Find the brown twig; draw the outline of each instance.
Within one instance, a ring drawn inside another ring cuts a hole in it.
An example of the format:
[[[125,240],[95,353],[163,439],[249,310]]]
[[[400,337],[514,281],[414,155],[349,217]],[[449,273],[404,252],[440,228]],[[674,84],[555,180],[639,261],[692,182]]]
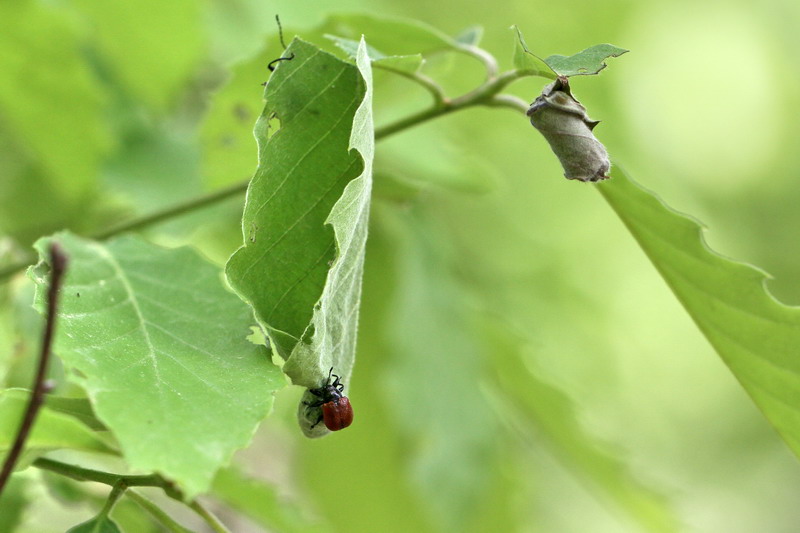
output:
[[[52,243],[50,247],[51,280],[48,292],[47,311],[38,368],[32,387],[31,397],[20,425],[13,445],[9,451],[0,474],[0,496],[24,447],[25,442],[32,428],[39,410],[43,402],[46,389],[45,379],[50,358],[52,341],[55,329],[57,302],[59,292],[68,261],[67,257],[58,244]]]

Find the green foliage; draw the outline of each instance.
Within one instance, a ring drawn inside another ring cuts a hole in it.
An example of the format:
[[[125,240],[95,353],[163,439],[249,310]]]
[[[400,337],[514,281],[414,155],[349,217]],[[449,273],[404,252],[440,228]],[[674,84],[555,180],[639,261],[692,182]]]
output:
[[[117,524],[110,518],[106,515],[100,515],[88,521],[69,529],[66,533],[122,533]]]
[[[722,258],[707,247],[696,223],[676,213],[617,168],[603,184],[578,184],[558,179],[557,162],[522,114],[543,83],[559,77],[598,73],[625,49],[599,42],[624,38],[616,21],[558,4],[473,13],[473,5],[427,4],[425,19],[454,31],[453,36],[421,21],[355,13],[327,15],[316,28],[283,31],[292,41],[285,51],[269,12],[257,0],[157,3],[41,3],[25,0],[0,7],[0,278],[10,283],[0,288],[0,452],[9,447],[29,399],[42,327],[29,303],[42,312],[50,274],[44,251],[57,240],[71,259],[59,311],[48,395],[15,473],[0,499],[0,531],[185,531],[191,511],[216,532],[225,529],[203,504],[214,497],[224,522],[236,511],[264,529],[286,531],[652,531],[789,531],[798,522],[792,495],[800,470],[720,366],[704,373],[703,345],[667,292],[642,289],[654,274],[592,189],[597,187],[738,381],[796,454],[800,454],[797,426],[799,315],[766,292],[762,271]],[[702,198],[692,184],[637,155],[628,138],[653,136],[660,128],[625,133],[629,102],[647,100],[638,83],[652,65],[629,74],[574,81],[591,116],[605,120],[599,139],[659,190],[698,199],[691,210],[736,205],[736,244],[747,250],[746,227],[764,218],[738,207],[765,204],[764,190],[792,206],[774,168],[736,204],[734,183]],[[321,423],[307,388],[318,386],[332,366],[341,377],[356,412],[354,426],[331,436]],[[28,243],[50,233],[35,245],[42,258],[26,278],[18,274]],[[512,50],[503,27],[522,19],[536,46],[528,47],[517,27]],[[283,23],[306,22],[303,7],[280,8]],[[789,233],[800,221],[788,207],[779,223]],[[791,267],[791,246],[768,246]],[[119,236],[121,220],[146,237]],[[796,168],[790,147],[783,146],[784,168]],[[586,48],[574,56],[536,54]],[[105,483],[111,496],[82,481]],[[691,106],[693,98],[657,104]],[[772,83],[771,99],[789,85]]]
[[[514,27],[517,37],[514,42],[515,46],[513,58],[513,63],[515,68],[528,74],[534,76],[543,76],[554,80],[557,76],[546,62],[531,52],[530,52],[520,29],[516,25]]]
[[[284,370],[296,384],[317,388],[331,366],[346,379],[352,368],[371,185],[372,135],[369,64],[364,50],[359,69],[296,39],[285,52],[295,58],[280,65],[266,89],[267,105],[256,126],[261,164],[250,186],[243,221],[245,245],[230,258],[226,271],[233,288],[256,309],[256,315],[268,333],[274,350],[287,362]],[[280,120],[280,130],[270,133],[270,119]]]
[[[800,308],[782,305],[765,289],[767,274],[751,266],[728,259],[710,250],[702,236],[701,226],[698,222],[669,208],[653,193],[636,184],[622,170],[615,170],[612,185],[601,189],[602,194],[614,209],[695,322],[754,401],[796,454],[800,456],[800,411],[796,400],[800,397],[800,362],[796,357],[800,339]]]
[[[251,317],[250,310],[220,284],[218,270],[187,248],[166,250],[128,236],[102,244],[63,233],[36,243],[42,254],[52,240],[58,241],[71,259],[63,292],[55,349],[69,369],[69,376],[86,390],[98,418],[115,434],[125,458],[133,468],[159,472],[179,482],[189,496],[208,490],[215,471],[229,460],[234,450],[247,445],[259,421],[267,414],[272,402],[271,393],[284,385],[277,368],[272,365],[264,348],[247,342]],[[40,290],[37,298],[41,305],[46,282],[47,263],[41,263],[31,272]]]
[[[36,455],[49,451],[62,448],[109,453],[114,453],[114,449],[88,428],[73,417],[58,413],[46,407],[39,411],[34,427],[27,441],[26,451],[29,455],[28,460],[34,459]],[[6,452],[11,447],[21,419],[30,398],[30,392],[18,389],[0,390],[0,452]]]
[[[612,57],[617,57],[627,52],[627,50],[608,44],[600,44],[591,47],[571,56],[551,55],[544,60],[555,72],[562,76],[590,75],[597,74],[606,67],[605,59]]]

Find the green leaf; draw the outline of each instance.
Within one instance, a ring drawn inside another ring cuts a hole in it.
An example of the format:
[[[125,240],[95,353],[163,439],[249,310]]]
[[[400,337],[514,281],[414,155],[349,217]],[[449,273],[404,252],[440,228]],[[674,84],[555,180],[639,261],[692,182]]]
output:
[[[286,51],[296,58],[279,65],[266,87],[266,106],[255,128],[259,146],[259,168],[249,187],[243,220],[245,243],[229,260],[226,271],[231,285],[254,309],[276,352],[287,361],[284,370],[295,383],[308,387],[318,387],[332,365],[346,382],[352,368],[371,187],[371,168],[374,148],[371,108],[371,77],[365,42],[361,44],[356,66],[340,60],[304,41],[294,40]],[[274,115],[280,122],[280,130],[271,134],[269,121]]]
[[[610,57],[617,57],[629,51],[610,44],[598,44],[571,56],[553,55],[546,58],[545,61],[555,72],[562,76],[589,75],[597,74],[607,66],[605,60]]]
[[[101,431],[108,430],[96,417],[90,402],[87,398],[74,398],[58,396],[48,394],[45,399],[45,404],[53,411],[71,416],[77,419],[91,429]]]
[[[69,369],[69,378],[85,387],[97,417],[114,433],[131,468],[158,472],[180,483],[189,498],[208,489],[216,470],[228,461],[235,450],[248,444],[258,424],[271,407],[272,393],[284,384],[279,370],[270,361],[266,349],[246,341],[252,321],[251,310],[222,286],[218,269],[187,248],[165,249],[128,236],[103,244],[63,233],[36,242],[42,256],[52,240],[64,247],[70,261],[62,293],[54,352],[58,354]],[[37,301],[40,308],[47,282],[47,265],[42,262],[29,272],[37,285]]]
[[[371,45],[388,55],[408,55],[425,54],[445,50],[457,50],[463,46],[450,36],[431,26],[416,20],[360,14],[338,14],[328,17],[321,27],[324,32],[357,41],[363,36]]]
[[[98,516],[71,528],[66,533],[122,533],[118,526],[111,518],[104,514]]]
[[[33,429],[26,442],[26,452],[36,455],[51,450],[65,448],[87,451],[110,453],[115,453],[104,441],[82,423],[70,416],[58,413],[44,405],[39,411]],[[5,452],[10,448],[16,435],[21,421],[30,399],[30,392],[20,389],[0,390],[0,452]],[[34,459],[31,455],[26,459]]]
[[[260,525],[271,531],[306,533],[329,531],[329,529],[309,519],[306,513],[280,495],[278,490],[262,481],[248,477],[232,466],[219,471],[213,483],[212,491],[215,496],[235,510],[243,513]]]
[[[523,341],[505,324],[488,322],[488,340],[494,352],[498,396],[502,395],[505,401],[501,408],[513,425],[523,424],[536,428],[536,434],[570,470],[589,482],[641,525],[644,530],[657,533],[678,532],[679,528],[675,513],[670,509],[665,496],[642,484],[608,444],[593,436],[582,427],[573,401],[565,392],[552,385],[524,364]]]
[[[540,76],[551,79],[555,79],[557,75],[544,60],[529,51],[528,47],[519,28],[515,25],[511,27],[516,31],[515,47],[513,59],[513,63],[515,68],[532,76]]]
[[[412,74],[418,71],[422,65],[424,61],[421,54],[398,56],[388,56],[368,45],[366,50],[373,67],[377,67],[392,71],[403,73]],[[360,42],[331,35],[324,35],[352,58],[356,58]]]
[[[619,216],[703,333],[751,397],[796,455],[800,456],[800,360],[797,356],[800,343],[800,308],[782,305],[765,288],[767,275],[754,267],[725,258],[709,249],[703,238],[700,223],[669,208],[653,193],[633,182],[619,167],[612,172],[612,179],[598,189]]]

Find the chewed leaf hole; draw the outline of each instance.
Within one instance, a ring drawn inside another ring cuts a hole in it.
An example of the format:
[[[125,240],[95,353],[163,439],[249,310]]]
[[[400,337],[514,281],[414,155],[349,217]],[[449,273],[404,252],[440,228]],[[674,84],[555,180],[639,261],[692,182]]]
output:
[[[276,132],[280,130],[281,126],[281,122],[279,118],[274,114],[270,116],[268,121],[267,136],[268,139],[272,137]]]

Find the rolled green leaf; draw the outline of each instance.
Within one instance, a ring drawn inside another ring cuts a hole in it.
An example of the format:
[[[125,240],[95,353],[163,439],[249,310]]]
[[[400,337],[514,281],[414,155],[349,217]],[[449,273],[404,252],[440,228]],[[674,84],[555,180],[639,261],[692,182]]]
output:
[[[564,169],[566,178],[579,180],[585,182],[594,182],[607,179],[610,168],[610,161],[606,149],[594,136],[593,129],[600,122],[589,119],[584,107],[571,94],[567,77],[560,76],[557,80],[545,87],[541,95],[535,99],[527,112],[533,126],[545,137]]]

